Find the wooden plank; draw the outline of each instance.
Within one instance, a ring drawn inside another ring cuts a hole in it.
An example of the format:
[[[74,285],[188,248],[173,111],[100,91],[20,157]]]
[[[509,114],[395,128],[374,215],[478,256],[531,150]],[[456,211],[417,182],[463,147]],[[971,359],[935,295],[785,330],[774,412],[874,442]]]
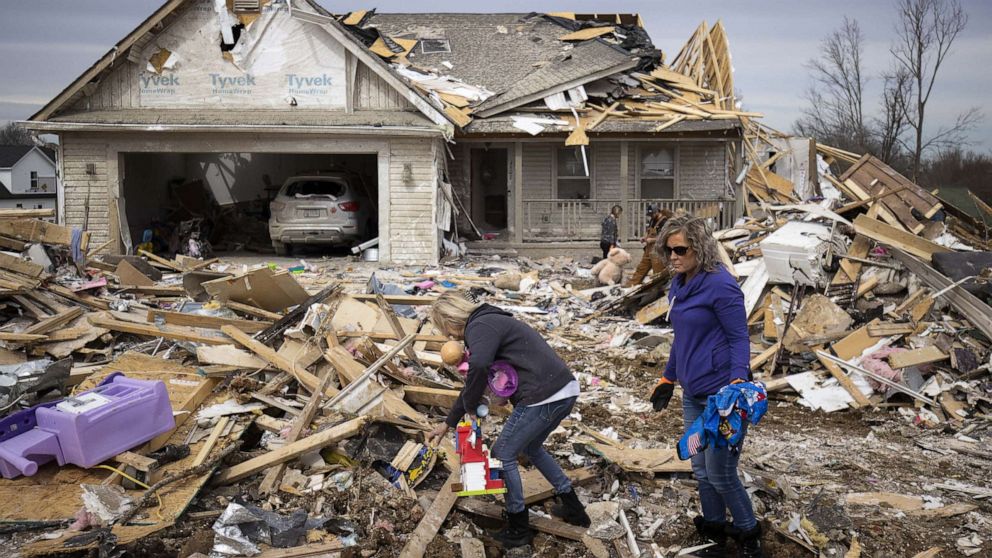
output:
[[[285,439],[285,443],[292,443],[299,440],[310,426],[320,408],[324,392],[329,384],[332,374],[325,373],[316,390],[313,391],[307,404],[294,420],[292,428]],[[277,488],[286,468],[285,464],[280,464],[269,469],[258,488],[260,494],[265,495],[273,493]]]
[[[576,526],[554,519],[532,515],[529,519],[531,528],[542,532],[569,540],[580,541],[588,529]],[[494,519],[502,519],[504,507],[475,498],[460,498],[455,506],[461,511]],[[422,556],[422,554],[409,554],[409,558]]]
[[[240,330],[232,326],[222,326],[221,331],[258,356],[281,370],[290,374],[309,390],[313,391],[319,385],[320,381],[316,376],[304,369],[300,368],[293,362],[284,357],[271,348],[256,340]],[[328,387],[324,394],[333,398],[338,393],[334,388]]]
[[[854,383],[852,379],[835,363],[817,354],[817,357],[819,361],[851,396],[854,400],[851,405],[854,409],[865,406],[871,406],[871,402]],[[815,352],[823,349],[821,345],[813,348]]]
[[[219,485],[229,484],[241,480],[275,465],[287,462],[309,452],[321,449],[331,444],[359,433],[369,421],[369,417],[358,417],[322,431],[300,440],[291,443],[262,455],[221,471],[214,480],[214,484]]]
[[[8,332],[0,332],[0,341],[6,341],[20,343],[26,343],[44,341],[48,339],[48,336],[40,334],[32,334]]]
[[[29,242],[67,246],[72,244],[72,228],[36,219],[22,219],[20,220],[0,220],[0,235],[10,237]],[[87,248],[90,234],[84,231],[80,240],[80,248],[85,252]]]
[[[871,211],[873,211],[887,223],[900,230],[905,230],[905,228],[896,216],[889,211],[883,202],[876,202],[871,205]],[[864,190],[856,183],[852,180],[848,180],[844,182],[844,189],[848,191],[855,199],[867,199],[872,198],[870,194]]]
[[[335,537],[333,541],[315,544],[310,544],[288,548],[272,548],[254,556],[254,558],[325,558],[333,556],[339,556],[341,551],[345,549],[345,547],[341,540]]]
[[[636,321],[641,324],[645,325],[664,315],[668,312],[670,305],[667,295],[663,294],[660,298],[638,310],[635,316]]]
[[[896,229],[881,222],[860,214],[854,221],[855,229],[858,233],[864,235],[877,241],[905,251],[929,262],[935,252],[951,252],[952,250],[934,243],[910,233]]]
[[[929,346],[904,352],[896,353],[889,355],[888,362],[892,368],[898,369],[941,361],[950,358],[948,355],[935,346]]]
[[[460,390],[442,389],[410,385],[403,388],[404,395],[404,399],[410,403],[451,409],[460,394]]]
[[[123,286],[128,286],[149,287],[155,285],[155,281],[143,273],[126,260],[122,259],[117,266],[115,272],[119,282]]]
[[[864,326],[854,331],[842,339],[833,343],[831,347],[836,355],[840,358],[847,361],[859,356],[867,348],[879,341],[868,334],[868,327],[881,321],[877,319]]]
[[[341,339],[367,337],[375,341],[397,340],[402,339],[405,335],[397,337],[396,333],[379,331],[352,331],[340,330],[335,332],[336,337]],[[416,334],[414,338],[414,342],[439,343],[443,343],[450,340],[448,336],[440,335]]]
[[[5,209],[0,209],[0,219],[17,219],[38,218],[55,217],[55,208],[41,209],[3,208]]]
[[[167,324],[187,326],[208,329],[219,329],[225,325],[233,326],[247,333],[255,333],[264,329],[272,324],[272,322],[247,320],[208,316],[187,313],[150,309],[147,313],[147,321],[151,323],[160,318]]]
[[[198,346],[196,352],[197,359],[200,364],[208,364],[227,365],[256,370],[269,367],[269,363],[262,359],[257,357],[246,351],[239,349],[233,345],[217,345],[213,346]]]
[[[282,318],[282,314],[266,310],[247,304],[231,301],[227,301],[223,304],[231,310],[266,320],[276,321]]]
[[[409,334],[404,329],[398,318],[390,305],[382,295],[376,295],[376,302],[380,309],[383,313],[390,328],[397,337],[405,337]],[[412,345],[408,344],[404,349],[404,353],[422,369],[423,365]],[[415,331],[409,333],[416,335]]]
[[[555,489],[543,476],[537,469],[521,468],[520,472],[524,488],[524,501],[527,506],[550,498],[555,495]],[[565,471],[566,475],[570,480],[573,487],[589,483],[599,478],[599,473],[595,467],[584,467],[582,468]]]
[[[15,256],[0,252],[0,267],[15,273],[21,274],[33,278],[40,278],[44,273],[44,267],[34,263]]]
[[[93,325],[115,331],[153,337],[161,337],[174,340],[202,343],[213,345],[223,345],[230,344],[230,340],[222,337],[202,335],[187,328],[175,328],[168,326],[155,326],[113,319],[104,315],[97,314],[88,316],[88,321]]]
[[[881,322],[867,325],[867,331],[870,336],[875,337],[885,337],[893,335],[907,335],[912,333],[916,330],[912,324],[904,323]]]
[[[186,271],[182,266],[175,262],[163,258],[145,250],[142,249],[137,252],[141,255],[156,263],[180,273]]]
[[[191,466],[195,467],[204,463],[226,428],[230,420],[230,416],[221,416],[203,445],[198,452]]]
[[[381,295],[385,300],[391,304],[404,305],[430,305],[437,301],[438,297],[430,296],[400,295]],[[375,302],[377,294],[354,294],[348,293],[354,300]],[[489,278],[482,278],[488,281],[492,279]]]
[[[427,510],[415,529],[410,535],[400,554],[400,558],[421,558],[426,555],[427,546],[432,541],[458,499],[457,494],[453,489],[453,485],[458,481],[458,476],[452,473],[441,488],[431,505]],[[499,506],[492,505],[498,509]]]
[[[74,307],[71,309],[60,313],[45,319],[25,329],[23,333],[28,334],[41,335],[60,327],[70,322],[83,314],[83,309],[79,307]]]
[[[627,447],[619,448],[611,445],[594,443],[586,444],[606,459],[628,472],[658,473],[679,472],[691,472],[691,462],[678,460],[676,450],[659,448],[631,448]]]
[[[750,368],[752,371],[761,366],[775,355],[781,345],[780,341],[776,343],[766,349],[762,352],[751,359],[750,364]]]

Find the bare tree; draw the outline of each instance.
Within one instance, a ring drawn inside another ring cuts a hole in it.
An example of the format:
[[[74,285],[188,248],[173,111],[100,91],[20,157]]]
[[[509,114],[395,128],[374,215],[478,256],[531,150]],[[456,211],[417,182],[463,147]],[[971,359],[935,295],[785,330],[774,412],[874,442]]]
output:
[[[924,134],[927,106],[938,74],[957,36],[967,25],[968,17],[957,0],[897,0],[898,19],[896,25],[897,38],[890,50],[898,65],[908,74],[910,82],[910,93],[904,101],[902,109],[906,122],[913,132],[912,144],[907,144],[906,149],[912,153],[911,170],[914,181],[919,178],[923,153],[932,148],[945,148],[962,145],[966,140],[967,132],[981,120],[982,114],[976,107],[960,114],[953,124],[939,129],[935,134],[928,136]]]
[[[796,125],[799,132],[853,151],[867,151],[869,136],[864,114],[864,96],[867,80],[863,67],[864,36],[857,21],[845,17],[842,26],[835,30],[822,41],[820,57],[807,62],[806,66],[811,72],[813,84],[805,95],[808,103]]]
[[[884,84],[881,101],[881,117],[873,118],[873,142],[879,158],[891,165],[900,154],[901,141],[908,126],[904,109],[908,98],[911,94],[911,81],[910,76],[903,67],[898,66],[883,76]]]
[[[34,143],[30,132],[14,122],[10,122],[5,126],[0,129],[0,145],[33,145]]]

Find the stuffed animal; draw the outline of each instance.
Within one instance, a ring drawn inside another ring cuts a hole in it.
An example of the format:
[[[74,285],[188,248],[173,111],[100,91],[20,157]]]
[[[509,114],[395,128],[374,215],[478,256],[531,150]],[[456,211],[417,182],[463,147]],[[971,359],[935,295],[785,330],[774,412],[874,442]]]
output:
[[[623,275],[623,268],[632,261],[630,254],[621,248],[615,247],[610,250],[606,259],[600,261],[592,268],[591,273],[595,276],[601,285],[615,285],[620,283]]]

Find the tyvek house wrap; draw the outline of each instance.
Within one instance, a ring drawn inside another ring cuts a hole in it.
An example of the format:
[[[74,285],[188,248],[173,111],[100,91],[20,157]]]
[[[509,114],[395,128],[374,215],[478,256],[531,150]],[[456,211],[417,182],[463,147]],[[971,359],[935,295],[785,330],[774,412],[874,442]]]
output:
[[[231,24],[238,24],[238,17],[227,10],[225,0],[197,0],[143,49],[140,59],[147,62],[164,48],[171,53],[169,64],[156,74],[152,65],[145,65],[137,76],[140,103],[142,107],[177,108],[224,106],[272,108],[305,107],[344,109],[346,103],[345,48],[325,33],[316,31],[313,26],[292,18],[285,2],[276,0],[263,6],[260,16],[242,30],[233,50],[221,52],[221,38],[232,40]]]

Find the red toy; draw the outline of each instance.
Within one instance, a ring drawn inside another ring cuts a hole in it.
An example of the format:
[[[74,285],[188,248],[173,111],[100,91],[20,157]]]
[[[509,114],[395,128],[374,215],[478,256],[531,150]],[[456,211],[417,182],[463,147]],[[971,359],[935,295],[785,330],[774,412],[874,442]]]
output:
[[[501,462],[490,457],[488,447],[483,443],[481,423],[476,421],[468,422],[459,422],[456,431],[456,440],[455,447],[461,466],[461,472],[462,490],[457,492],[457,496],[471,496],[487,494],[501,494],[506,492],[504,481],[501,477],[502,469]]]

